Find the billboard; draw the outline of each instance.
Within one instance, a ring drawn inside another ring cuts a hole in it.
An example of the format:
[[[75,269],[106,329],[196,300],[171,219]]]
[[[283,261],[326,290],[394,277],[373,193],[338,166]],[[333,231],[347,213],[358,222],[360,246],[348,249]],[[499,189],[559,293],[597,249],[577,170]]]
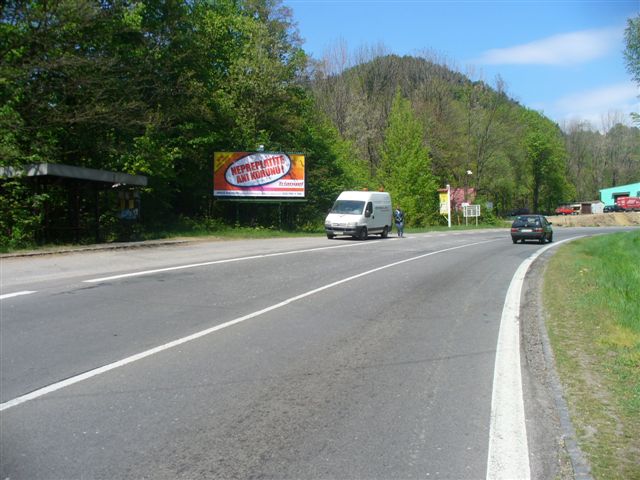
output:
[[[213,176],[214,196],[226,198],[295,198],[301,199],[305,197],[305,157],[301,154],[293,154],[278,152],[214,152],[214,172]]]

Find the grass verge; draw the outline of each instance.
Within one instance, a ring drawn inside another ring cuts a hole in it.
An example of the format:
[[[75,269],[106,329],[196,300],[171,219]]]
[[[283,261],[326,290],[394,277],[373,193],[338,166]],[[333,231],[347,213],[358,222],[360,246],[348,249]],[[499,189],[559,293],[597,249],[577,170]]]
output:
[[[549,264],[545,274],[543,297],[548,314],[547,327],[558,370],[580,446],[589,460],[595,479],[640,479],[640,231],[577,240],[560,248]]]

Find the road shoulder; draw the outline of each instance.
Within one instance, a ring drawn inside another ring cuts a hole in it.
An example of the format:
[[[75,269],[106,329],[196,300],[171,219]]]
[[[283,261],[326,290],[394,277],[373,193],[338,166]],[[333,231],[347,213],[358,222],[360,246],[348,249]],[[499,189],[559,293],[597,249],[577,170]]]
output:
[[[520,316],[521,330],[522,374],[530,458],[531,479],[591,479],[588,464],[579,448],[555,367],[553,355],[546,332],[545,319],[547,314],[544,308],[542,298],[542,288],[546,266],[556,249],[551,249],[534,262],[530,268],[523,286]]]

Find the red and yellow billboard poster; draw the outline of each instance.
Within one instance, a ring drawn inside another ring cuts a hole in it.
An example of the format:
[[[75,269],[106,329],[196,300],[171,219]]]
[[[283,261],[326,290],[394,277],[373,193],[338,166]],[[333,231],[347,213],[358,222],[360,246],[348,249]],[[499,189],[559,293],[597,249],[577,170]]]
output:
[[[218,197],[237,198],[247,197],[258,198],[305,198],[305,157],[301,154],[291,154],[275,152],[214,152],[214,196]]]

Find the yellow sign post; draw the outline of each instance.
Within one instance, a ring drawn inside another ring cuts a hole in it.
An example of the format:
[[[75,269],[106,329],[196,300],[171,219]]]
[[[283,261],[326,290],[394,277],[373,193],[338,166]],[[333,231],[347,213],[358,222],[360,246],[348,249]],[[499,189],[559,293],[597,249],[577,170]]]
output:
[[[448,183],[445,190],[439,190],[440,214],[447,216],[448,222],[448,227],[451,228],[451,205],[450,186]]]

